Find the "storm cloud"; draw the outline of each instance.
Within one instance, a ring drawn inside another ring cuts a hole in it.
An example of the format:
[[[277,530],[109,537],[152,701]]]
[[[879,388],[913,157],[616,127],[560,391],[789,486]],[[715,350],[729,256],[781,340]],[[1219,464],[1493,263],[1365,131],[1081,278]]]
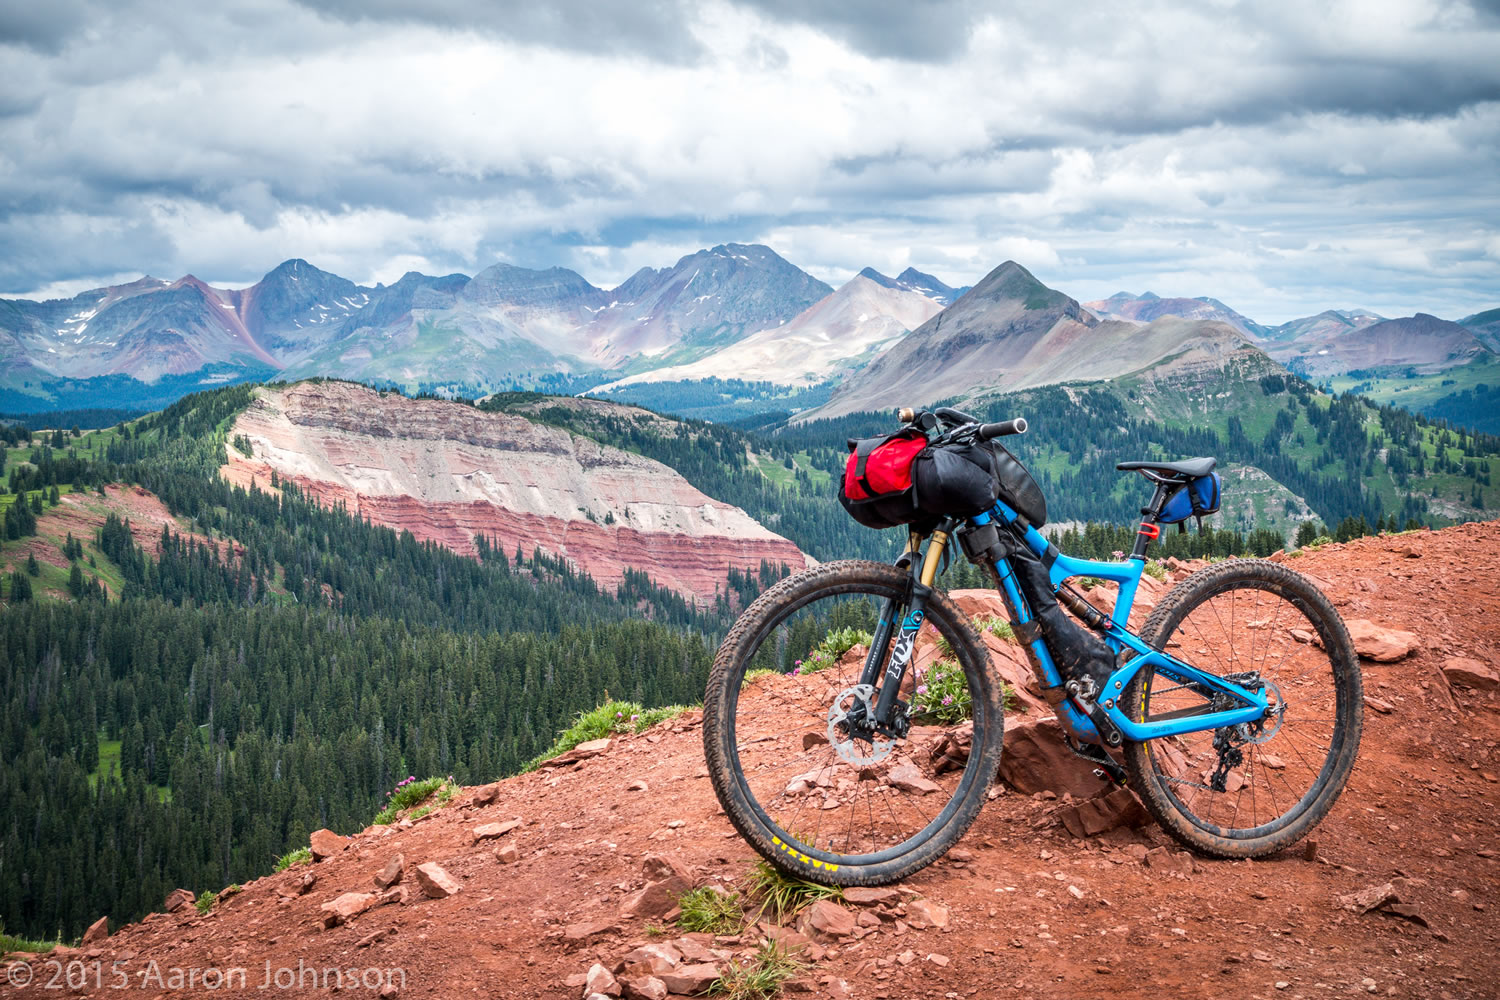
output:
[[[362,282],[394,279],[408,269],[473,272],[495,262],[571,266],[602,286],[717,241],[760,241],[834,284],[867,265],[894,272],[910,264],[955,284],[969,283],[1008,257],[1081,299],[1149,288],[1161,295],[1214,295],[1264,323],[1338,306],[1458,316],[1500,303],[1500,21],[1493,2],[1308,3],[986,4],[971,0],[854,4],[804,0],[496,5],[339,0],[238,0],[200,7],[149,0],[64,0],[0,14],[0,293],[56,295],[147,273],[245,285],[293,255]]]

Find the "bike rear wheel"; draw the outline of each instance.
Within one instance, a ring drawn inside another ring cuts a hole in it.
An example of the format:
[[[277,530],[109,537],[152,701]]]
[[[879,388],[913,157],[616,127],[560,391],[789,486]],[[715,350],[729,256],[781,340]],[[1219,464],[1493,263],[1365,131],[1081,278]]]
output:
[[[1324,595],[1303,576],[1268,560],[1233,560],[1198,571],[1173,589],[1153,611],[1140,635],[1150,645],[1195,666],[1224,675],[1256,674],[1265,683],[1272,710],[1261,722],[1125,745],[1125,761],[1132,785],[1163,828],[1182,844],[1210,856],[1237,858],[1264,856],[1292,845],[1321,821],[1336,802],[1352,769],[1360,741],[1363,715],[1361,678],[1356,655],[1341,618]],[[1125,688],[1122,708],[1137,723],[1197,711],[1211,705],[1203,696],[1146,667]]]
[[[858,727],[860,704],[873,704],[881,680],[870,690],[859,690],[870,638],[888,599],[898,602],[898,624],[910,577],[905,570],[874,562],[841,560],[784,579],[756,600],[740,618],[718,651],[705,696],[703,734],[710,779],[730,821],[751,846],[775,867],[795,876],[834,885],[875,885],[896,881],[928,865],[955,844],[977,817],[999,763],[1003,722],[997,684],[991,678],[985,649],[948,596],[934,590],[926,602],[924,632],[930,627],[937,635],[919,641],[899,696],[910,708],[911,727],[905,738],[885,738]],[[889,647],[878,658],[882,676],[888,662]]]

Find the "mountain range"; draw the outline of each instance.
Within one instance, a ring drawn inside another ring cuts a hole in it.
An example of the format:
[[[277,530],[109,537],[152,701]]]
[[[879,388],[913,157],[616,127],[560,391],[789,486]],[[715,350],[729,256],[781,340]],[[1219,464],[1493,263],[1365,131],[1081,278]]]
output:
[[[643,267],[615,288],[601,289],[567,268],[528,269],[500,262],[472,276],[409,273],[390,285],[362,286],[299,259],[285,261],[248,289],[216,288],[191,275],[169,282],[149,277],[56,301],[0,300],[0,411],[26,412],[90,406],[157,407],[193,390],[228,382],[322,376],[470,396],[517,388],[596,392],[659,406],[678,387],[729,382],[724,398],[757,393],[741,384],[778,386],[779,404],[829,417],[859,409],[952,397],[976,388],[1011,389],[1080,380],[1113,379],[1160,365],[1221,367],[1239,361],[1389,398],[1418,391],[1432,411],[1484,409],[1500,339],[1500,309],[1452,322],[1425,314],[1389,319],[1367,310],[1330,310],[1275,326],[1261,325],[1212,297],[1172,298],[1125,292],[1085,304],[1043,284],[1016,262],[1004,262],[974,287],[955,287],[911,267],[892,278],[868,267],[836,290],[759,244],[725,244],[684,256],[668,268]]]

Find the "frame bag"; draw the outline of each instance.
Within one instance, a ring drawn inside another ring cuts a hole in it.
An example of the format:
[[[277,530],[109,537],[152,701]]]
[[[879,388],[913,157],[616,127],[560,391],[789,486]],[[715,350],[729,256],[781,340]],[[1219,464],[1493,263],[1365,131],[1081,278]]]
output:
[[[1115,657],[1103,640],[1065,614],[1057,602],[1046,567],[1023,541],[1012,547],[1010,559],[1018,587],[1030,608],[1033,617],[1040,625],[1049,651],[1064,680],[1092,677],[1096,692],[1102,692],[1115,667]]]

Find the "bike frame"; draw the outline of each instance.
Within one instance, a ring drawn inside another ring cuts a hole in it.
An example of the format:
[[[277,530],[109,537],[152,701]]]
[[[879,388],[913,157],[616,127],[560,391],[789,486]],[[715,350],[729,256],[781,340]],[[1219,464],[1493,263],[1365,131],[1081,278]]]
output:
[[[1254,722],[1264,717],[1269,707],[1265,689],[1251,690],[1193,666],[1165,652],[1152,647],[1128,628],[1128,621],[1145,563],[1143,555],[1115,563],[1080,559],[1062,554],[1033,526],[1002,501],[997,501],[991,511],[968,520],[978,527],[998,519],[1049,565],[1049,578],[1055,588],[1071,577],[1090,576],[1119,583],[1118,596],[1102,637],[1116,655],[1127,648],[1137,653],[1109,677],[1104,690],[1097,694],[1099,705],[1126,740],[1142,741]],[[1187,685],[1205,695],[1224,694],[1238,702],[1240,707],[1138,723],[1128,716],[1121,705],[1123,690],[1141,669],[1148,666],[1177,683]],[[1060,723],[1079,741],[1096,745],[1104,742],[1097,726],[1072,698],[1066,698],[1056,706]],[[1024,625],[1032,620],[1027,604],[1018,587],[1009,559],[1003,558],[994,563],[1001,591],[1011,610],[1014,623]],[[1028,646],[1045,688],[1059,688],[1065,682],[1042,635]],[[930,584],[928,567],[937,568],[932,547],[945,548],[948,538],[935,532],[922,568],[923,584]]]

